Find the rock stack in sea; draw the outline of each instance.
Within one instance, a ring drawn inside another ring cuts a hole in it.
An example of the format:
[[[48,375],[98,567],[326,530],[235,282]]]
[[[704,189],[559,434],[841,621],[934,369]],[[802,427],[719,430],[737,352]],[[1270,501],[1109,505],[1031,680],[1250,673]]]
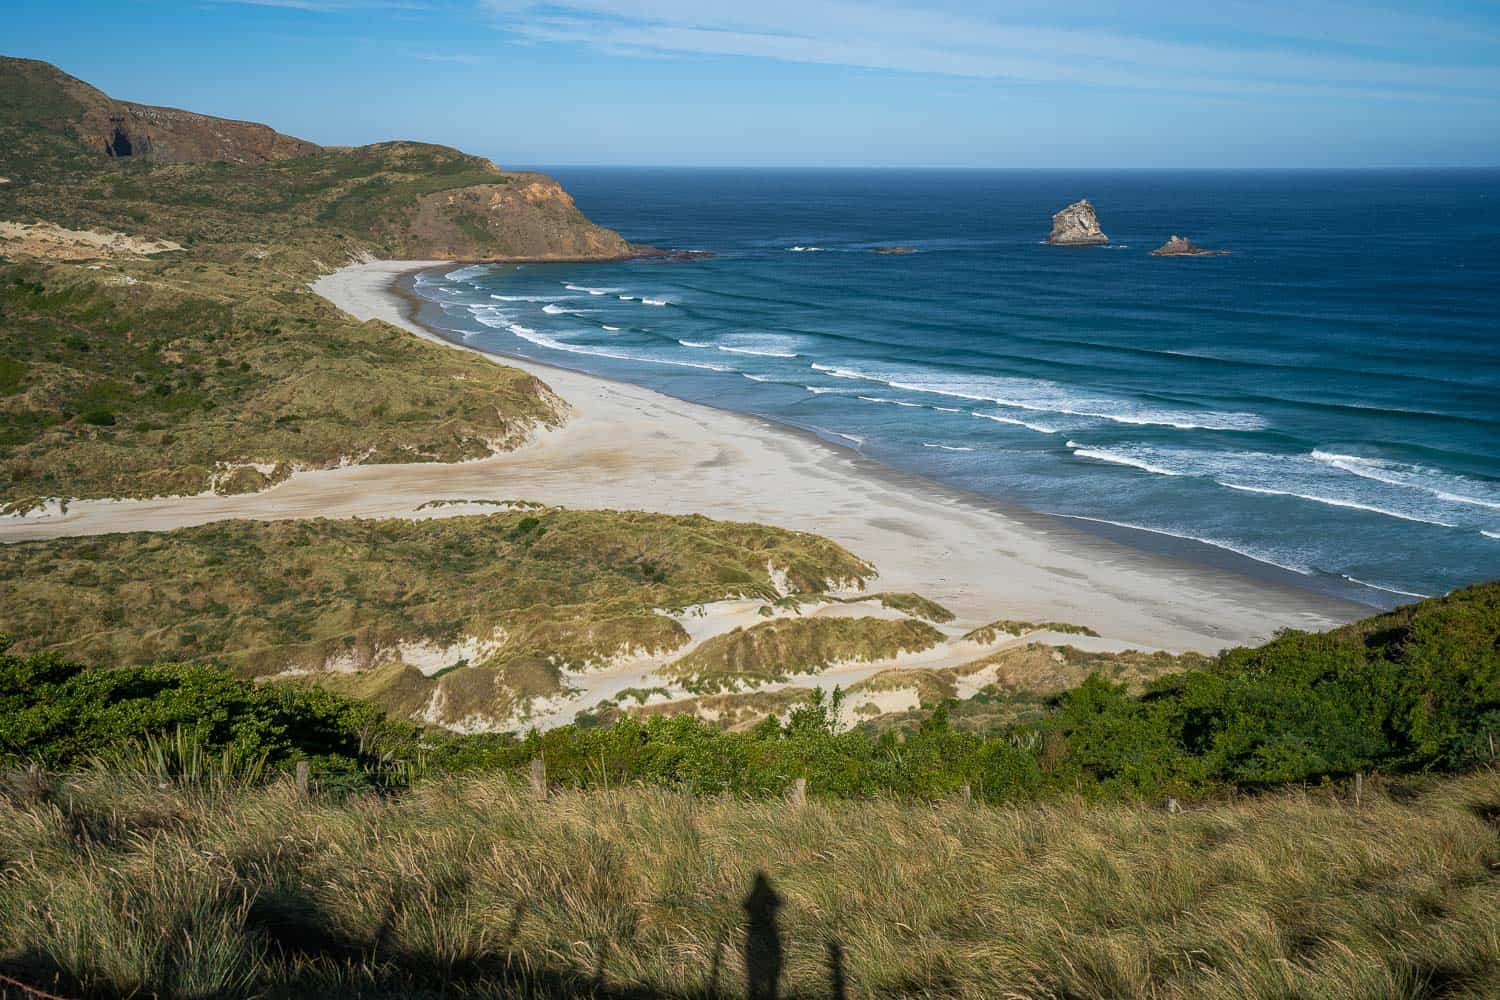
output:
[[[1226,255],[1231,251],[1209,249],[1194,244],[1190,239],[1173,234],[1167,242],[1155,250],[1151,251],[1152,255],[1159,256],[1183,256]]]
[[[1109,237],[1101,231],[1094,208],[1086,198],[1070,204],[1053,215],[1053,228],[1046,242],[1056,245],[1096,245],[1109,243]]]

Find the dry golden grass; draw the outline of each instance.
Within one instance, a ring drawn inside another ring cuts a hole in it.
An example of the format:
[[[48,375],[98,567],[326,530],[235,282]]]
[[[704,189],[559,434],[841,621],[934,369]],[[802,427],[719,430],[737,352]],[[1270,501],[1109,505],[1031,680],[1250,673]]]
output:
[[[783,904],[755,933],[780,942],[784,996],[836,996],[829,962],[836,948],[849,997],[1495,997],[1500,988],[1500,776],[1489,771],[1421,786],[1365,787],[1361,806],[1332,794],[1295,792],[1172,813],[1150,807],[1073,802],[1005,808],[818,800],[802,808],[638,789],[558,794],[539,804],[503,777],[433,782],[399,798],[300,802],[289,786],[216,795],[99,773],[51,789],[39,780],[15,782],[0,803],[0,971],[72,995],[438,995],[568,997],[738,997],[745,979],[746,892],[762,871]],[[764,946],[756,967],[776,971]]]

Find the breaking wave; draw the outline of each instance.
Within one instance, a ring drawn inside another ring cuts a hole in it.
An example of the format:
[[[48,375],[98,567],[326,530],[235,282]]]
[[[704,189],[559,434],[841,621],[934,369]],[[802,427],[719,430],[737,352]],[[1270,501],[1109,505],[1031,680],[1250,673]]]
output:
[[[1159,409],[1137,400],[1078,392],[1058,383],[1035,379],[1000,376],[965,375],[915,369],[865,370],[844,366],[815,363],[811,367],[834,377],[874,382],[903,390],[992,403],[1008,408],[1104,420],[1124,424],[1169,426],[1173,428],[1248,431],[1264,429],[1268,422],[1257,414]]]

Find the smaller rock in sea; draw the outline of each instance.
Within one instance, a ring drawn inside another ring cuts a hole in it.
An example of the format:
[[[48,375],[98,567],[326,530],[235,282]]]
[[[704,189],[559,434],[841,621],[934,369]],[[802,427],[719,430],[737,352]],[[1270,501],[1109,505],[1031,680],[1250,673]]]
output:
[[[1167,242],[1157,249],[1150,252],[1155,256],[1187,256],[1228,255],[1230,251],[1204,248],[1193,243],[1190,239],[1173,234]]]

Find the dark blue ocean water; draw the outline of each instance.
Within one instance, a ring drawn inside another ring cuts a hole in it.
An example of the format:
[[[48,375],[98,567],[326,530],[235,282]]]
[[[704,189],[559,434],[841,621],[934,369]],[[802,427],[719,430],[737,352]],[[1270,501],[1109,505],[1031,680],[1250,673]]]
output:
[[[651,386],[681,398],[761,415],[811,431],[891,465],[1148,544],[1179,544],[1185,554],[1232,553],[1289,571],[1312,588],[1382,605],[1500,575],[1500,172],[1267,172],[763,171],[554,169],[588,216],[639,243],[716,252],[712,260],[581,265],[478,266],[422,275],[417,292],[438,303],[427,314],[473,345]],[[1096,204],[1109,248],[1056,248],[1043,245],[1053,211],[1084,195]],[[1175,231],[1232,256],[1156,259],[1148,252]],[[911,256],[875,255],[875,245],[917,246]]]

